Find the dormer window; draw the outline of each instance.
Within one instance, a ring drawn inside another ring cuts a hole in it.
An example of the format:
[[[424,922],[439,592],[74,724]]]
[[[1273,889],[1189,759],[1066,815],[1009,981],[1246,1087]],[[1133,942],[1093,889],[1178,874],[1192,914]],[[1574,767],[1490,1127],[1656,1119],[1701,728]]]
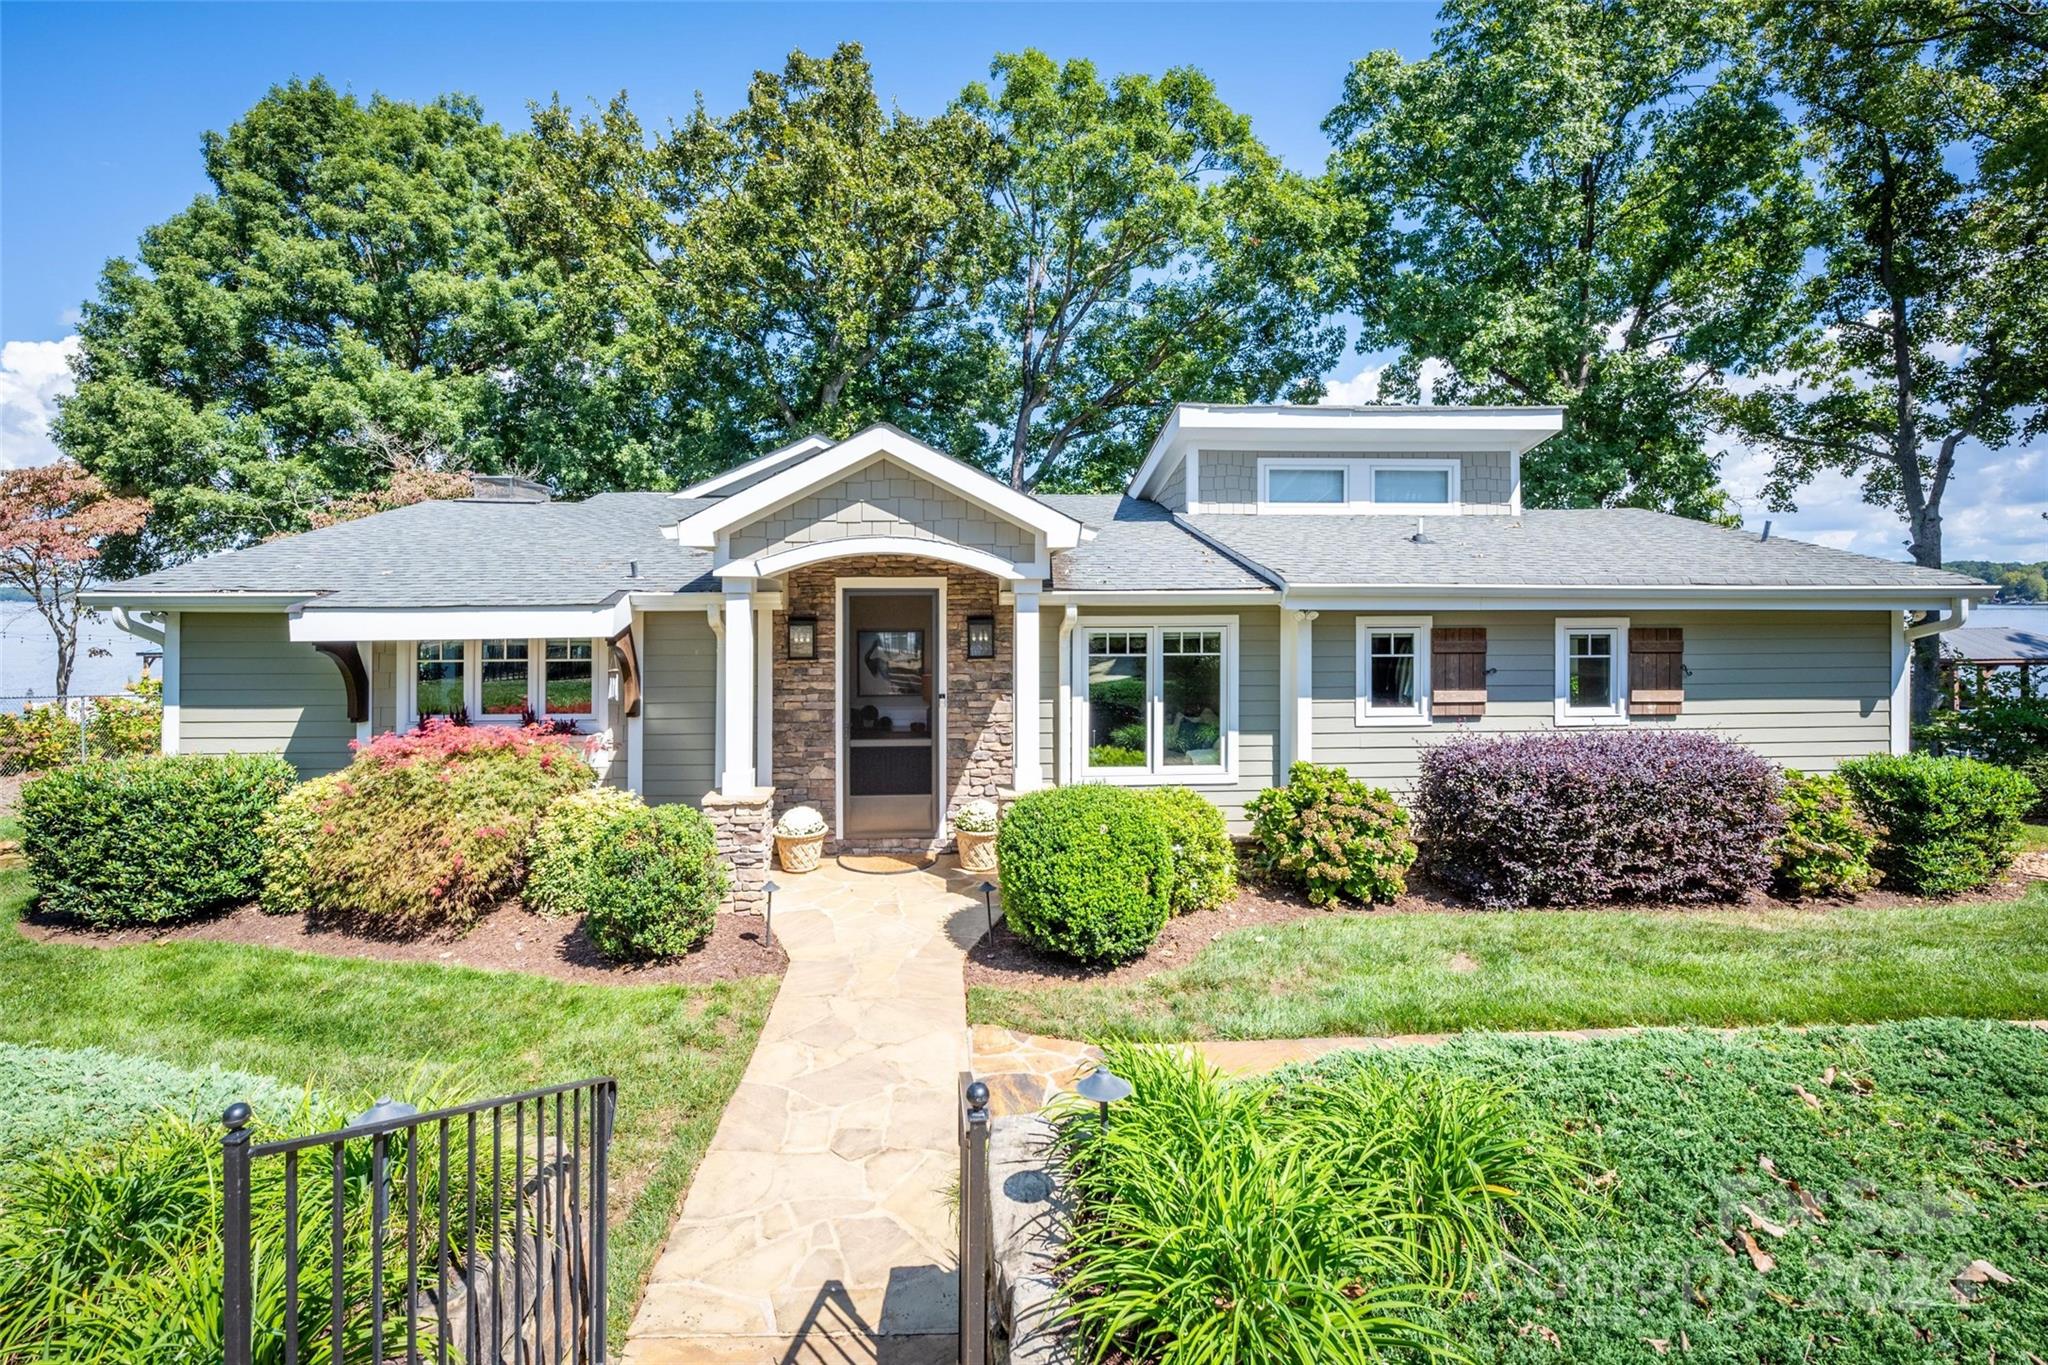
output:
[[[1376,506],[1446,506],[1457,501],[1456,486],[1459,468],[1457,461],[1408,461],[1397,463],[1374,463],[1369,465],[1372,491],[1371,500]]]
[[[1341,463],[1292,463],[1264,462],[1261,467],[1263,482],[1263,501],[1279,505],[1341,508],[1349,501],[1347,467]]]
[[[1278,512],[1347,512],[1357,514],[1390,513],[1451,513],[1461,510],[1461,462],[1457,459],[1330,457],[1269,457],[1258,460],[1258,500],[1260,509]]]

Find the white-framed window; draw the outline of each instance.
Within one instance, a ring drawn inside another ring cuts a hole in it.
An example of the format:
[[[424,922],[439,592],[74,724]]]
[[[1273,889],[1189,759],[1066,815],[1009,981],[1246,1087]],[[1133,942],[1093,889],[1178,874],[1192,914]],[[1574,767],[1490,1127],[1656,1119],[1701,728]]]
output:
[[[1460,460],[1404,460],[1392,461],[1367,461],[1368,500],[1376,510],[1453,510],[1460,502]]]
[[[1124,620],[1084,622],[1073,637],[1076,769],[1085,780],[1150,784],[1169,782],[1234,781],[1237,767],[1237,622],[1232,618],[1177,619],[1167,624]]]
[[[479,642],[481,666],[478,704],[473,713],[478,718],[487,722],[519,724],[529,710],[532,685],[529,641],[525,639],[486,639]]]
[[[1259,462],[1260,503],[1278,510],[1343,510],[1352,500],[1350,485],[1350,461],[1327,460],[1263,460]]]
[[[422,718],[434,716],[448,717],[467,713],[466,658],[466,642],[457,640],[418,641],[415,650],[414,677],[414,715]]]
[[[1429,721],[1431,628],[1430,617],[1359,617],[1356,624],[1357,724],[1362,725],[1420,725]]]
[[[1627,720],[1627,618],[1559,618],[1556,623],[1555,722],[1559,725],[1625,724]]]
[[[591,716],[595,705],[595,658],[594,641],[582,639],[550,639],[545,642],[545,673],[542,679],[542,705],[538,712],[545,717],[571,719]]]

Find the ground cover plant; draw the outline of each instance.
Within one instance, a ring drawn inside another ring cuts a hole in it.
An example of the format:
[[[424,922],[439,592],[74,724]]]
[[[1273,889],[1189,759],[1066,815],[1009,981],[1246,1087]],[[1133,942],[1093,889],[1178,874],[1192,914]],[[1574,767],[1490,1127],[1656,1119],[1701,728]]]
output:
[[[1329,1083],[1354,1073],[1430,1076],[1508,1088],[1561,1129],[1599,1197],[1542,1244],[1523,1244],[1491,1284],[1456,1306],[1446,1320],[1451,1346],[1475,1362],[1706,1360],[1742,1365],[1824,1360],[1859,1365],[1919,1365],[1931,1361],[2024,1361],[2048,1339],[2048,1235],[2040,1192],[2048,1182],[2048,1033],[1991,1021],[1921,1020],[1864,1027],[1736,1032],[1668,1031],[1593,1041],[1467,1037],[1436,1047],[1329,1058],[1306,1073]]]
[[[2022,819],[2036,797],[2031,782],[2019,772],[1975,759],[1912,754],[1871,756],[1847,761],[1839,767],[1862,814],[1876,827],[1880,841],[1872,859],[1893,888],[1935,895],[1953,894],[1984,885],[2011,864],[2021,845]]]
[[[388,931],[409,932],[444,923],[461,923],[520,888],[528,840],[541,814],[557,798],[593,785],[596,777],[571,740],[531,727],[461,726],[432,718],[416,733],[382,735],[360,749],[345,772],[308,804],[304,900],[315,910]]]
[[[111,1141],[167,1115],[197,1122],[214,1122],[229,1104],[239,1099],[271,1114],[287,1113],[303,1092],[270,1078],[213,1066],[189,1070],[100,1048],[69,1050],[0,1043],[0,1169],[58,1145],[91,1146]]]
[[[610,1274],[613,1302],[630,1306],[750,1052],[776,990],[774,977],[760,977],[700,986],[577,985],[525,974],[299,954],[268,948],[197,942],[104,948],[36,944],[18,933],[13,922],[34,897],[28,874],[0,870],[0,1041],[72,1050],[95,1047],[192,1070],[226,1066],[333,1094],[403,1094],[448,1082],[480,1096],[606,1073],[620,1080],[619,1113],[612,1162],[615,1219]],[[614,1331],[623,1334],[628,1313],[613,1314]],[[0,818],[0,839],[15,836],[12,823]]]
[[[1827,910],[1557,911],[1320,916],[1224,934],[1188,963],[1130,983],[975,987],[969,991],[969,1020],[1069,1038],[1115,1037],[1154,1040],[1404,1034],[1476,1029],[1558,1029],[1640,1024],[1848,1023],[1949,1015],[2013,1019],[2048,1018],[2048,884],[2038,884],[2022,898],[2003,902]]]
[[[1706,734],[1628,730],[1577,735],[1541,734],[1465,740],[1424,748],[1414,805],[1425,840],[1427,870],[1438,882],[1481,904],[1495,907],[1626,902],[1646,904],[1734,900],[1765,885],[1772,871],[1770,847],[1783,826],[1778,770],[1744,746]]]
[[[1266,873],[1302,889],[1313,904],[1324,905],[1341,898],[1367,904],[1391,901],[1405,890],[1405,874],[1416,858],[1407,812],[1384,790],[1350,777],[1343,768],[1298,762],[1291,767],[1287,785],[1263,791],[1247,805],[1257,860]]]
[[[1064,1312],[1088,1358],[1198,1365],[1423,1358],[1440,1340],[1443,1311],[1490,1276],[1509,1247],[1571,1222],[1581,1201],[1577,1168],[1537,1113],[1514,1102],[1503,1086],[1452,1075],[1352,1068],[1339,1075],[1226,1082],[1195,1055],[1112,1045],[1104,1061],[1136,1089],[1101,1125],[1092,1106],[1074,1104],[1059,1118],[1057,1147],[1077,1213],[1062,1266]]]
[[[1013,803],[999,825],[997,845],[1003,880],[1005,920],[1013,930],[1039,950],[1085,962],[1115,962],[1141,954],[1156,939],[1169,914],[1172,853],[1167,834],[1144,794],[1126,787],[1082,784],[1030,792]]]
[[[215,907],[251,899],[261,886],[261,822],[294,780],[293,769],[276,755],[160,755],[137,759],[91,760],[50,772],[24,786],[21,797],[22,845],[37,878],[44,909],[99,925],[155,924],[190,917]]]

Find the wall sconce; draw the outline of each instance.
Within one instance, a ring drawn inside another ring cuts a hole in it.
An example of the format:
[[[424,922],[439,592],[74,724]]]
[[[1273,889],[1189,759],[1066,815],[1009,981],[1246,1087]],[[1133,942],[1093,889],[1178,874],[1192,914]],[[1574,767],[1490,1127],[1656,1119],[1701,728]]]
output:
[[[817,619],[813,616],[789,616],[787,620],[787,657],[792,660],[814,660],[816,656],[817,632]]]
[[[972,659],[993,658],[996,652],[995,631],[995,620],[993,616],[969,616],[966,621],[967,657]]]

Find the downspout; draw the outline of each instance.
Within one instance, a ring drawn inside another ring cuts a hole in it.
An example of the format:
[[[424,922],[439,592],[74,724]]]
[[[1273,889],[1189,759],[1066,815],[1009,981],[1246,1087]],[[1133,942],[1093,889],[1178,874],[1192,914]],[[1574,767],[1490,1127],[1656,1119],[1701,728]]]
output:
[[[1947,615],[1939,617],[1924,616],[1920,621],[1907,625],[1904,633],[1906,641],[1910,644],[1924,638],[1949,632],[1966,624],[1970,610],[1970,598],[1958,596],[1953,603],[1953,608]]]
[[[1072,701],[1072,655],[1070,644],[1078,615],[1078,604],[1068,603],[1064,609],[1057,638],[1058,659],[1058,714],[1054,717],[1055,735],[1056,784],[1067,785],[1070,776],[1071,754],[1074,743]]]
[[[1893,678],[1889,703],[1890,713],[1889,749],[1897,756],[1911,752],[1912,698],[1912,660],[1915,641],[1953,631],[1967,622],[1971,603],[1968,597],[1953,598],[1953,609],[1939,618],[1926,613],[1917,621],[1902,621],[1899,615],[1893,615]]]
[[[110,613],[115,625],[124,632],[143,640],[161,646],[165,641],[165,632],[161,625],[152,626],[143,619],[145,615],[157,615],[161,621],[160,613],[131,613],[126,607],[114,607]]]

